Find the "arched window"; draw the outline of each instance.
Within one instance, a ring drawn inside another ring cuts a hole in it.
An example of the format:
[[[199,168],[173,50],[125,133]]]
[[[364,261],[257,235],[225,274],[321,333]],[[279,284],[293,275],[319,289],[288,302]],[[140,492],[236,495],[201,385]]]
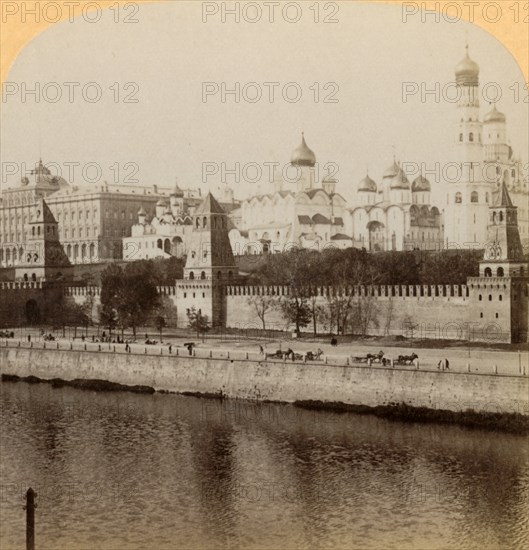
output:
[[[504,275],[504,271],[503,267],[498,267],[497,270],[497,276],[499,277],[503,277]]]
[[[480,318],[483,318],[483,312],[480,313]]]
[[[486,267],[488,268],[485,268],[484,273],[485,277],[492,277],[492,271],[490,267]]]
[[[203,228],[206,228],[207,226],[207,217],[204,217],[203,220]]]
[[[33,282],[36,282],[37,278],[36,279],[36,274],[34,273],[32,273],[31,278]]]
[[[455,203],[462,203],[462,194],[459,192],[458,191],[455,195]]]
[[[202,279],[206,279],[206,275],[205,271],[202,271],[201,274],[200,278]]]
[[[35,236],[35,228],[33,225],[32,230],[32,236]]]
[[[496,212],[493,212],[492,215],[492,221],[494,225],[496,222]]]
[[[158,239],[157,242],[157,248],[162,249],[163,249],[163,243],[162,239]]]
[[[459,136],[459,141],[462,142],[463,142],[463,133],[460,133]]]
[[[489,201],[489,196],[488,191],[485,196],[486,203],[490,202]]]
[[[474,135],[471,131],[471,133],[469,133],[469,141],[472,142],[474,141]]]
[[[492,295],[489,295],[488,298],[489,301],[492,301]]]
[[[194,277],[194,273],[191,271],[189,274],[189,279],[192,279],[193,281]]]
[[[39,235],[40,237],[41,232],[41,228],[39,225],[37,228],[37,235]]]
[[[480,293],[479,297],[479,301],[482,301],[482,296]]]
[[[477,191],[473,191],[471,194],[471,203],[478,203],[478,193]]]
[[[24,281],[28,281],[29,279],[28,274],[26,273],[24,273],[24,277],[23,275]]]
[[[499,301],[502,301],[502,295],[499,295]]]
[[[503,213],[501,210],[499,213],[499,221],[502,222],[503,220]]]

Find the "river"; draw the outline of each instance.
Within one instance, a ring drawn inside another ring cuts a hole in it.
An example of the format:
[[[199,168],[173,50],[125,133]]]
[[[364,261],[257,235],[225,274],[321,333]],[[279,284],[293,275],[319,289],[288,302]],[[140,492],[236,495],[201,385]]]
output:
[[[31,485],[37,492],[36,549],[262,549],[471,549],[529,548],[529,448],[524,437],[452,426],[403,423],[349,413],[310,411],[283,404],[212,400],[166,394],[98,393],[65,388],[55,389],[46,384],[1,383],[1,444],[0,549],[9,550],[25,547],[24,492]]]

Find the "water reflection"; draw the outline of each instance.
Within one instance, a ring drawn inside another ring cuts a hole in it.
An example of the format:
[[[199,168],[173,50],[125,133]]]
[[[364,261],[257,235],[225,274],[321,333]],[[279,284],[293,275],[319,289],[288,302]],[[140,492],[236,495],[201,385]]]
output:
[[[3,550],[24,547],[23,491],[31,484],[38,491],[37,548],[227,548],[464,548],[520,548],[529,545],[529,453],[526,439],[515,436],[454,427],[390,422],[375,417],[301,410],[287,405],[208,400],[170,395],[138,395],[122,393],[96,393],[39,385],[2,383],[0,536]]]

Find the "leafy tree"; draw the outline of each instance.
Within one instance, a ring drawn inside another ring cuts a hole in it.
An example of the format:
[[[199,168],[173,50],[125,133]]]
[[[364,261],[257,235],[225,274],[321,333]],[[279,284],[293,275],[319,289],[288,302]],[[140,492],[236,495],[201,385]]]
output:
[[[109,266],[102,274],[101,306],[100,313],[105,322],[109,323],[109,328],[114,318],[123,331],[126,328],[132,328],[135,337],[136,329],[147,321],[152,312],[157,311],[160,305],[160,297],[157,290],[157,280],[148,261],[141,261],[127,264],[124,269],[115,265]]]
[[[296,333],[299,337],[301,328],[307,327],[311,320],[311,310],[307,298],[301,296],[295,295],[280,302],[281,306],[280,306],[284,316],[287,320],[295,325]]]
[[[194,306],[187,309],[188,327],[197,332],[197,338],[202,334],[203,339],[204,335],[210,328],[207,315],[202,315],[201,309],[197,310]]]

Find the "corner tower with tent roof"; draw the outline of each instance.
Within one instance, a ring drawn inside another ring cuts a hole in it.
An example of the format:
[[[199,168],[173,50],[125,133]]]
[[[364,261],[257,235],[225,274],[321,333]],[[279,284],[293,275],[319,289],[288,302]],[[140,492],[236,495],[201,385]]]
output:
[[[212,327],[225,327],[226,309],[224,286],[237,280],[238,273],[228,235],[228,218],[226,213],[210,192],[193,214],[193,230],[189,238],[186,263],[184,270],[184,278],[177,282],[178,326],[187,326],[187,310],[194,307],[207,317]]]

